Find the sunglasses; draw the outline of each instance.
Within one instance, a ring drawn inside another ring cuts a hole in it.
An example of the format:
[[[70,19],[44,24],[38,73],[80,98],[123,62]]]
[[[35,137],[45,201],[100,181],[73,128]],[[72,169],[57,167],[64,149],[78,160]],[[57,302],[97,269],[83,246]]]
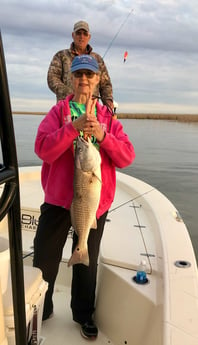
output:
[[[84,36],[88,37],[89,33],[88,32],[83,30],[82,31],[78,30],[80,31],[76,31],[75,34],[78,36],[84,35]]]
[[[84,75],[89,79],[93,78],[95,74],[94,72],[89,70],[81,71],[80,70],[78,71],[73,72],[73,74],[75,78],[80,78]]]

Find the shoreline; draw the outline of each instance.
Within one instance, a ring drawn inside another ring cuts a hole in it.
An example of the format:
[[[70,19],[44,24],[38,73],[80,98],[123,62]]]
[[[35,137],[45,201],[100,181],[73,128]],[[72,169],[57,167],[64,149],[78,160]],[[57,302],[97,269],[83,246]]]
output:
[[[143,119],[162,120],[170,120],[186,122],[198,122],[198,114],[168,114],[162,113],[164,114],[158,113],[121,113],[116,116],[120,119]]]
[[[118,113],[116,114],[118,119],[141,119],[170,120],[186,122],[198,122],[198,114],[180,114],[152,113]],[[38,112],[18,111],[13,111],[12,114],[15,115],[45,115],[48,113],[46,112]]]

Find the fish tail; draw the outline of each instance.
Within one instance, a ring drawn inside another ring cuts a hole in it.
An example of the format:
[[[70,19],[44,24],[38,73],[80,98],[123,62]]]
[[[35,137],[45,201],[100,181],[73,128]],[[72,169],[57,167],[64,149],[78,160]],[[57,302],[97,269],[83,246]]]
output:
[[[73,253],[68,262],[68,267],[69,267],[76,264],[83,264],[87,266],[89,266],[89,257],[87,247],[81,249],[81,248],[77,245]]]

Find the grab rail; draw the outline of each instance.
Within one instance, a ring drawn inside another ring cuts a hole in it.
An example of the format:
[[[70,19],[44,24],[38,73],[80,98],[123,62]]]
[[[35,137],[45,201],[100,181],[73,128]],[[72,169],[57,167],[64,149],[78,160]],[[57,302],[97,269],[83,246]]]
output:
[[[0,199],[0,222],[7,214],[8,220],[8,226],[10,250],[10,259],[12,288],[13,302],[15,333],[15,341],[16,345],[27,345],[26,334],[26,322],[25,305],[24,282],[22,252],[21,225],[20,222],[20,196],[19,187],[18,166],[16,150],[14,130],[12,116],[9,93],[4,54],[2,40],[0,31],[0,136],[2,152],[2,160],[0,172],[0,185],[3,185],[3,190]]]

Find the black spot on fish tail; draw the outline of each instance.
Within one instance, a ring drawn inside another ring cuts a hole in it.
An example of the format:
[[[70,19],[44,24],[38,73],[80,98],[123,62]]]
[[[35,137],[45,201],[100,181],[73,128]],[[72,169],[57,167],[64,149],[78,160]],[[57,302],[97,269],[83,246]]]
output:
[[[68,262],[68,267],[69,267],[76,264],[83,264],[87,266],[89,266],[89,257],[87,248],[80,249],[79,247],[76,247],[71,257]]]

